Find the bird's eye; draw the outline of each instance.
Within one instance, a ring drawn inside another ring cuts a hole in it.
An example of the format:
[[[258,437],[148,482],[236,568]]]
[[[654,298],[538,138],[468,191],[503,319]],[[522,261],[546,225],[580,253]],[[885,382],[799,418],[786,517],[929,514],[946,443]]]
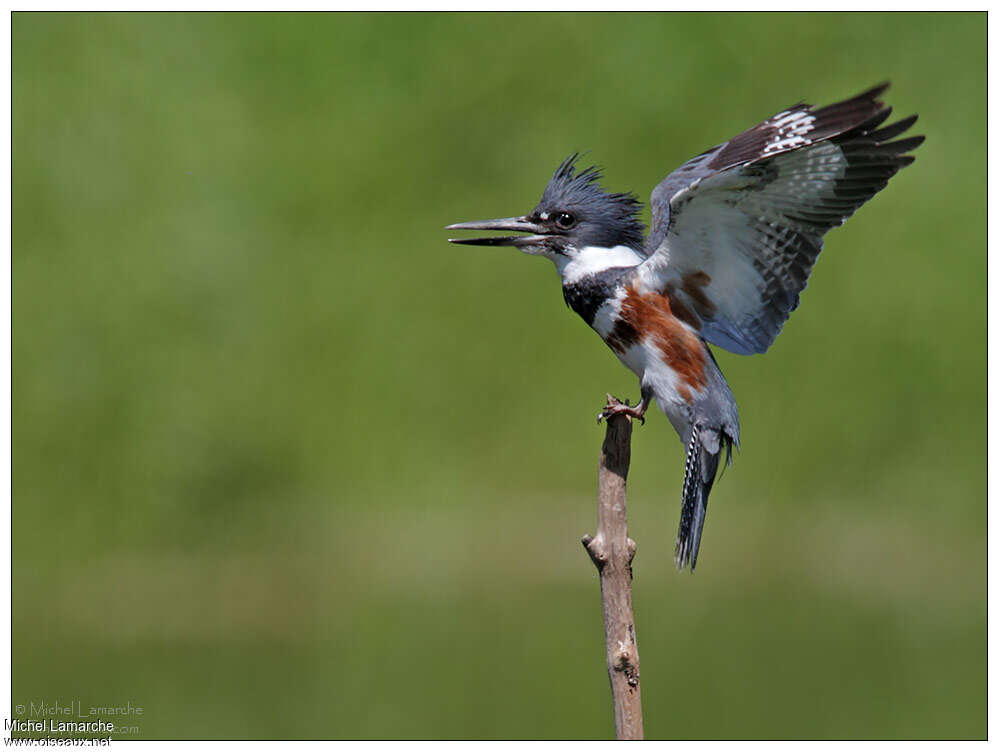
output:
[[[561,228],[568,229],[575,225],[576,219],[572,214],[564,212],[556,214],[554,218],[555,223]]]

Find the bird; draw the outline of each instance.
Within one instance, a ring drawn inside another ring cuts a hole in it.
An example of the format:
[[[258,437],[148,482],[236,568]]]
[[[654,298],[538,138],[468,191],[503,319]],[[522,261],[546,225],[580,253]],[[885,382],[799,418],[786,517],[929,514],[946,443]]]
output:
[[[643,207],[635,194],[604,190],[598,166],[580,167],[578,151],[560,162],[533,210],[524,216],[451,224],[444,229],[520,233],[495,237],[448,238],[452,244],[510,247],[552,260],[560,276],[565,304],[597,332],[621,362],[638,377],[641,399],[634,405],[609,401],[596,420],[622,414],[642,421],[653,398],[673,426],[685,449],[681,512],[674,553],[677,569],[696,568],[708,501],[722,458],[730,466],[733,446],[740,449],[738,407],[709,344],[743,356],[767,352],[798,303],[829,230],[841,225],[915,158],[910,154],[926,137],[904,135],[918,119],[915,114],[884,126],[892,111],[880,98],[890,85],[885,82],[848,99],[819,108],[799,102],[693,158],[667,175],[651,192],[649,233],[639,217]]]

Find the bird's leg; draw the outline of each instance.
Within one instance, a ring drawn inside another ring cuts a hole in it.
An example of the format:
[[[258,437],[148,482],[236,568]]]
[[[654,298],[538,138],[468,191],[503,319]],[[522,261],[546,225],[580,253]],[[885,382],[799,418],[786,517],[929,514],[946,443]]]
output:
[[[644,415],[647,410],[651,400],[651,394],[647,395],[643,394],[642,398],[639,404],[635,406],[630,406],[627,399],[623,404],[609,395],[607,403],[597,417],[598,424],[603,420],[619,414],[623,414],[635,419],[639,419],[644,426]]]

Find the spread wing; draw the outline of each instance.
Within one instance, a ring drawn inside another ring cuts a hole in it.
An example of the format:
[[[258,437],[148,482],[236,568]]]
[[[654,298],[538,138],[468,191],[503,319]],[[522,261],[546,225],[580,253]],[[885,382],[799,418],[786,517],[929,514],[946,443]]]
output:
[[[669,297],[675,314],[698,328],[705,340],[739,354],[763,353],[772,344],[791,311],[795,309],[823,243],[824,233],[841,224],[880,190],[897,171],[915,159],[907,154],[923,141],[922,135],[893,141],[916,121],[915,115],[878,129],[892,111],[878,100],[887,83],[845,101],[815,110],[803,103],[784,111],[688,162],[669,175],[651,194],[652,226],[646,249],[649,257],[637,271],[642,284]]]

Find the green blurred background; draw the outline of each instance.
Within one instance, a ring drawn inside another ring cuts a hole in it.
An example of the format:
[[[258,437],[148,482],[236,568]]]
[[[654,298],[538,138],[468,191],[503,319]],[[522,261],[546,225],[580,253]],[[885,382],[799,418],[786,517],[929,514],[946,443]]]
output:
[[[433,15],[14,14],[13,24],[13,700],[143,706],[131,737],[605,738],[612,734],[597,577],[578,540],[595,526],[595,468],[602,430],[593,423],[606,391],[637,397],[636,380],[564,305],[552,265],[505,249],[449,246],[443,224],[530,210],[557,162],[577,148],[606,167],[606,186],[647,196],[656,182],[686,159],[799,99],[824,104],[890,78],[889,102],[928,136],[915,164],[829,240],[800,308],[766,357],[716,354],[740,404],[744,450],[715,489],[696,575],[679,574],[671,564],[682,474],[682,447],[661,413],[636,431],[629,494],[631,535],[639,542],[634,593],[649,737],[985,737],[986,723],[986,15]]]

